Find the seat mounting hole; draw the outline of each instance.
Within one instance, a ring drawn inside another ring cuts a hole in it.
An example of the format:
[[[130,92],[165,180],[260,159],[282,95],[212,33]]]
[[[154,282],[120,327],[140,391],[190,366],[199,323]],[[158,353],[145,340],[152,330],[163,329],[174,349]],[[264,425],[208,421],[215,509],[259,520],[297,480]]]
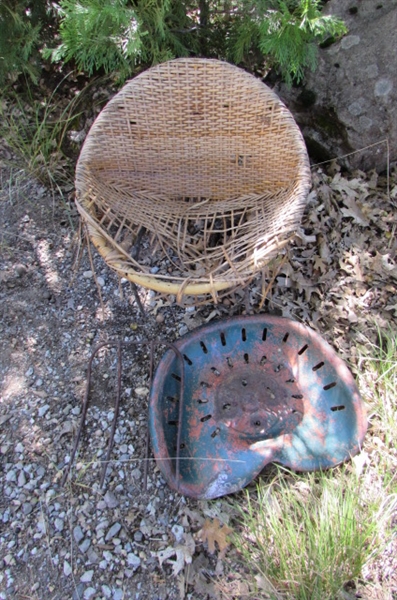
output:
[[[332,382],[328,384],[323,387],[323,390],[327,391],[335,387],[337,384],[336,382]]]
[[[203,341],[200,341],[200,345],[205,355],[206,353],[207,355],[208,351],[207,347]]]

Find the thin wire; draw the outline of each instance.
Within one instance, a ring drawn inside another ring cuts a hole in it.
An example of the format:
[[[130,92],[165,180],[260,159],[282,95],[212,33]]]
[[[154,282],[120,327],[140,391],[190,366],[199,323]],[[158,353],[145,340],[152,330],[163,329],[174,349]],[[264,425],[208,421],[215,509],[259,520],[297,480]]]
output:
[[[386,144],[387,155],[386,158],[386,166],[387,188],[387,195],[389,200],[391,201],[390,194],[390,155],[389,138],[384,139],[357,150],[343,155],[334,157],[334,158],[311,165],[311,169],[338,160],[348,157],[381,144]]]

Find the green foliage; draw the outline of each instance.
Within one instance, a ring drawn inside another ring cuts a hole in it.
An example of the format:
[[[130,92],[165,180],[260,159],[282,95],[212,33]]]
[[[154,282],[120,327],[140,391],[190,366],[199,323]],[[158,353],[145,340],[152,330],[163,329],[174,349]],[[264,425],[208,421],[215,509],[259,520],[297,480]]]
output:
[[[392,518],[397,502],[394,495],[381,496],[376,489],[372,493],[348,468],[332,471],[298,475],[279,468],[277,474],[269,484],[260,481],[255,492],[246,490],[245,502],[235,502],[241,528],[234,541],[246,564],[250,566],[261,590],[266,592],[266,597],[278,600],[333,600],[340,595],[346,583],[360,576],[365,565],[376,557],[382,548],[388,544],[392,530]]]
[[[260,50],[266,64],[279,70],[288,84],[302,81],[306,67],[315,70],[318,45],[330,38],[338,38],[347,31],[342,21],[334,17],[321,14],[320,0],[298,0],[292,1],[272,0],[257,0],[243,3],[242,15],[235,19],[228,45],[228,58],[237,63],[244,62],[246,56],[256,48]]]
[[[34,81],[36,80],[38,71],[34,58],[39,45],[40,39],[41,23],[35,24],[28,10],[28,3],[23,1],[19,2],[10,2],[3,0],[0,4],[0,84],[2,87],[9,83],[22,73]]]
[[[55,61],[75,61],[79,69],[90,74],[101,69],[108,73],[117,72],[121,80],[132,74],[138,65],[147,65],[180,56],[195,55],[225,59],[249,68],[253,61],[267,70],[272,67],[278,68],[288,83],[302,80],[305,69],[315,67],[317,45],[326,38],[339,36],[346,32],[343,23],[334,17],[321,15],[320,0],[201,0],[186,2],[179,0],[79,0],[60,0],[60,32],[61,44],[45,53]]]
[[[341,21],[329,16],[322,16],[320,10],[320,0],[301,0],[297,2],[277,2],[277,9],[268,10],[265,16],[260,22],[259,46],[262,52],[270,57],[275,65],[278,65],[287,82],[291,84],[293,80],[299,81],[303,80],[305,68],[315,69],[316,63],[317,46],[328,37],[337,37],[347,32],[346,28]]]
[[[56,62],[62,60],[66,62],[73,59],[79,70],[86,72],[90,75],[101,68],[107,73],[117,72],[122,80],[129,75],[138,64],[164,61],[173,57],[186,55],[188,51],[180,37],[174,34],[172,28],[174,24],[182,28],[187,18],[180,3],[175,3],[170,0],[149,0],[138,2],[133,5],[127,0],[60,0],[60,35],[62,42],[55,49],[46,51],[44,56],[50,56]]]

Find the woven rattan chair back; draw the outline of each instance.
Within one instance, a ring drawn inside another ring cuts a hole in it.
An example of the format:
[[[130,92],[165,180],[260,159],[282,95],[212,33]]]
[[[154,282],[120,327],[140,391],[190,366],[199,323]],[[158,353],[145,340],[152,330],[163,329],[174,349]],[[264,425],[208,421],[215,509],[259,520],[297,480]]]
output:
[[[129,81],[101,112],[87,136],[78,161],[76,173],[77,206],[93,242],[109,266],[134,283],[162,292],[216,297],[218,292],[250,281],[290,238],[299,225],[310,186],[310,171],[306,148],[301,134],[291,114],[275,94],[257,78],[236,67],[222,61],[203,59],[179,59],[155,66]],[[149,256],[142,252],[138,261],[131,250],[140,230],[145,231],[146,243],[150,242]]]

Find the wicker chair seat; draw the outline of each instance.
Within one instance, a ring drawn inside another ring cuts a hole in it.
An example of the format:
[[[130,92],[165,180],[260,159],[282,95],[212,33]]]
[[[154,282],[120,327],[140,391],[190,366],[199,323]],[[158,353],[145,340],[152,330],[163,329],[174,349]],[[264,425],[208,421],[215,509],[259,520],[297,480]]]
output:
[[[129,81],[101,112],[86,138],[76,169],[77,206],[93,242],[109,266],[134,283],[162,292],[195,295],[211,294],[215,299],[219,291],[247,283],[288,241],[299,225],[310,186],[309,162],[303,138],[292,116],[276,95],[258,79],[236,67],[220,61],[205,59],[179,59],[155,66]],[[176,266],[172,273],[161,269],[154,275],[152,267],[136,259],[130,250],[141,228],[145,228],[154,252],[156,248]]]

